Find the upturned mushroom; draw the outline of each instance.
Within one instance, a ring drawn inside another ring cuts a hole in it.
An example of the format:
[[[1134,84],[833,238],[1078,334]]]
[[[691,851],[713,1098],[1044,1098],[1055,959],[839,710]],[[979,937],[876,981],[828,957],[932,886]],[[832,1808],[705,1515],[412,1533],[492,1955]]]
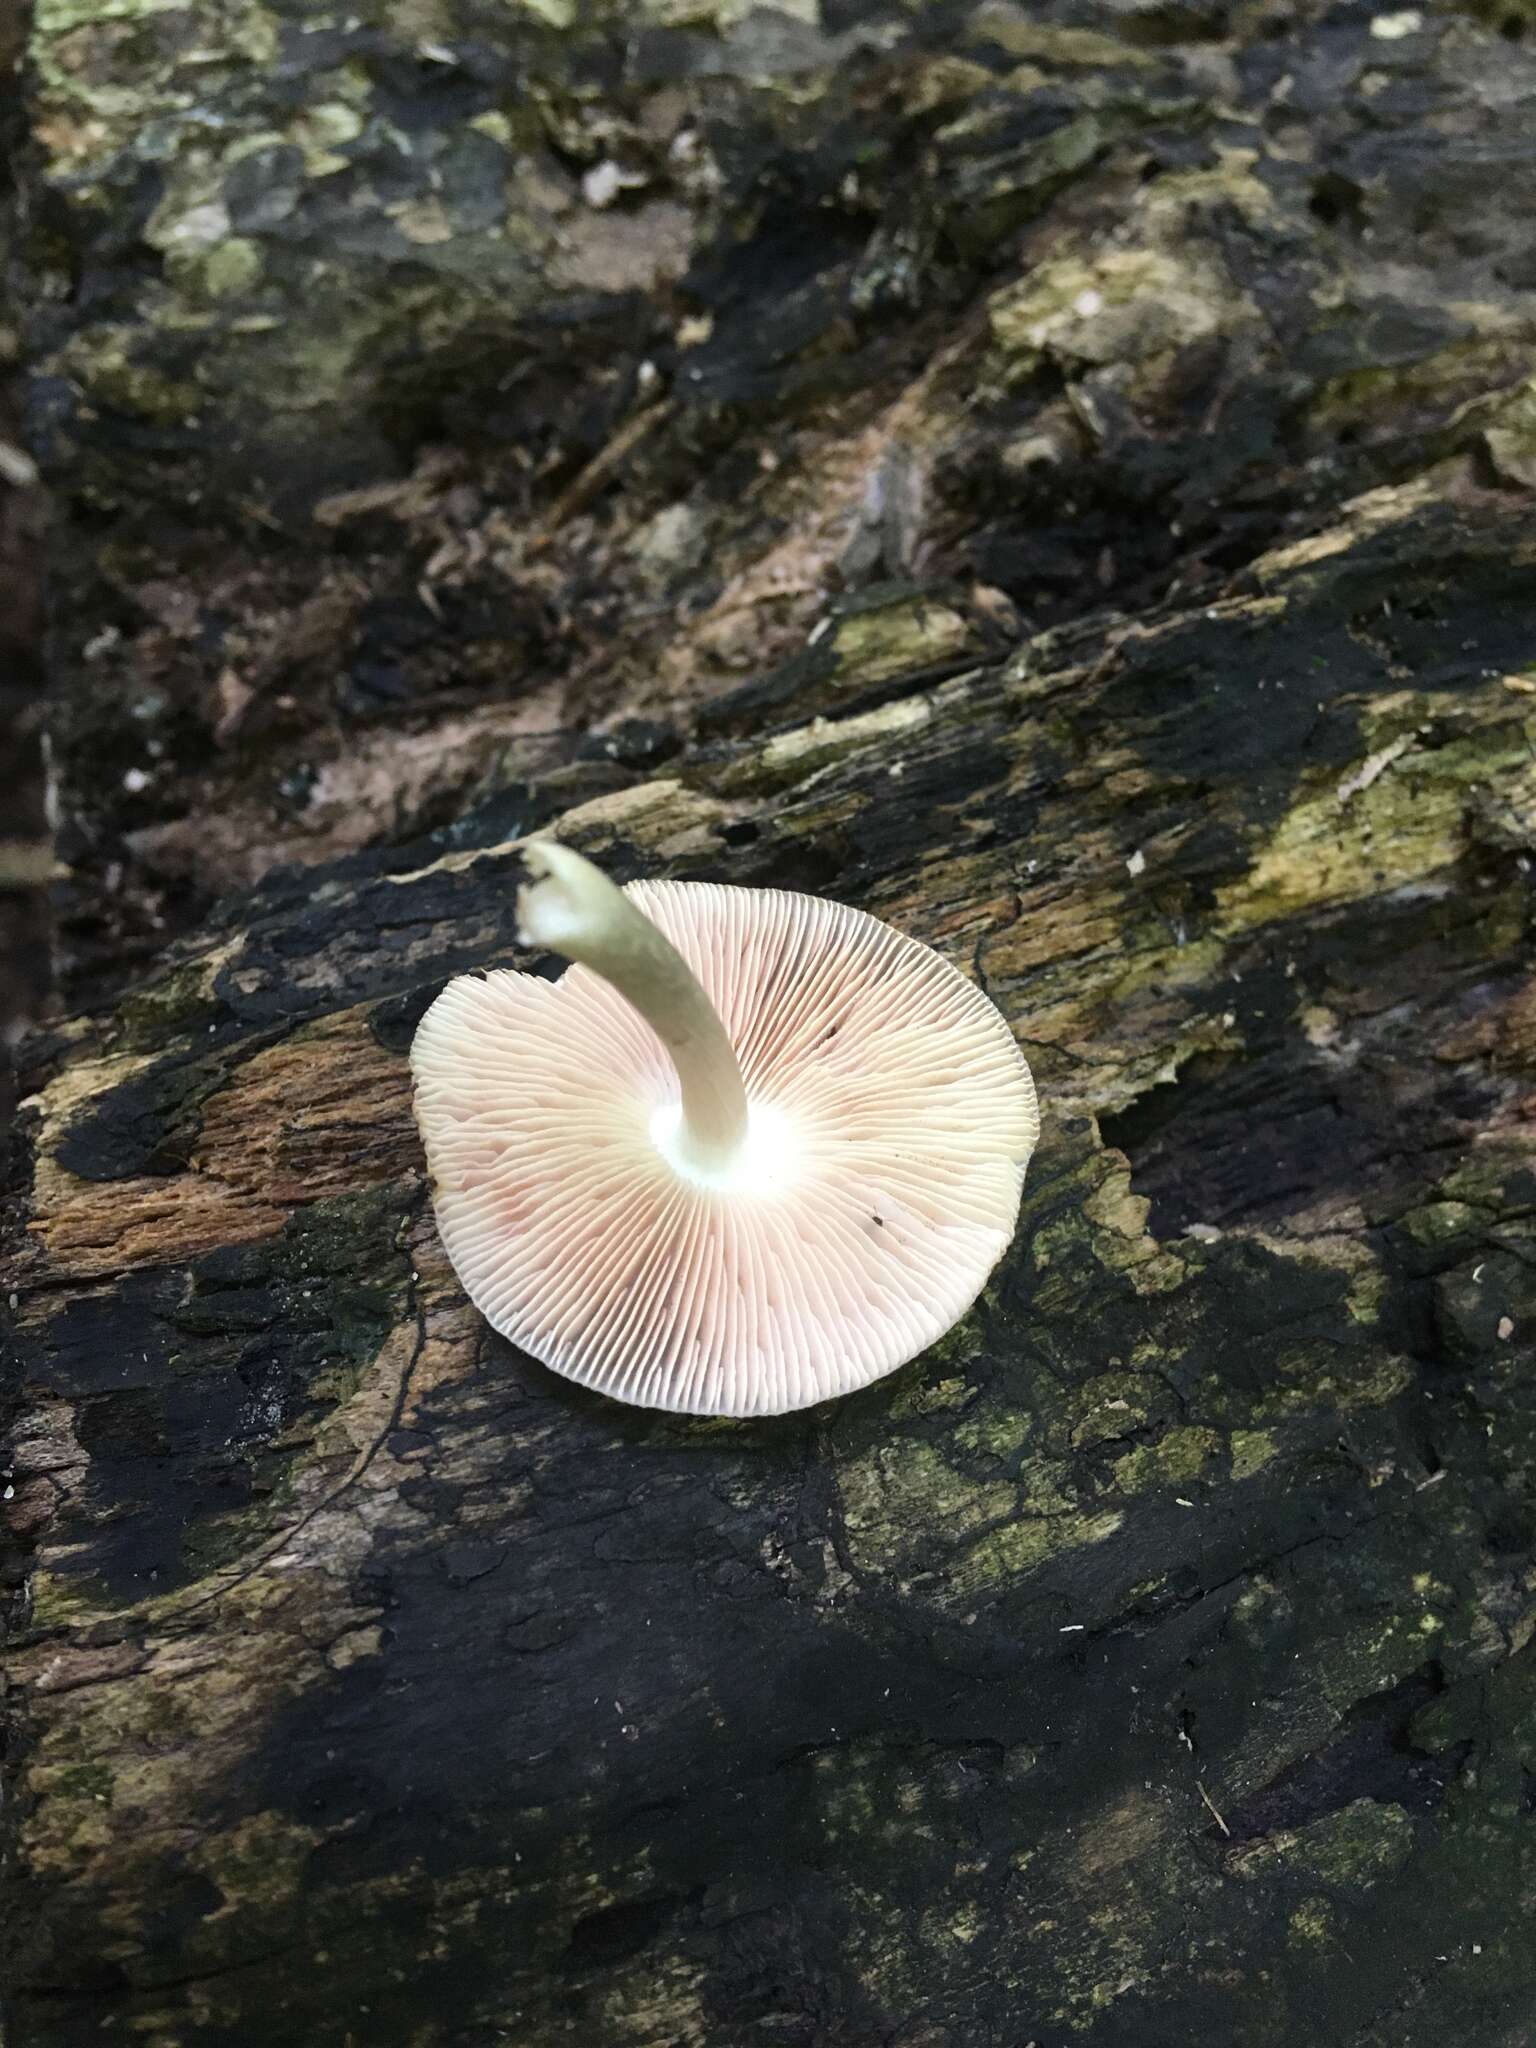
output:
[[[425,1141],[439,1233],[465,1290],[493,1327],[557,1372],[625,1402],[665,1410],[741,1417],[797,1410],[868,1385],[924,1351],[967,1311],[1011,1239],[1039,1119],[1030,1073],[1008,1025],[989,999],[938,953],[859,910],[808,895],[707,884],[637,881],[622,890],[571,848],[543,839],[524,851],[534,881],[519,893],[520,938],[575,962],[557,981],[506,969],[452,980],[425,1014],[412,1046],[416,1112]]]

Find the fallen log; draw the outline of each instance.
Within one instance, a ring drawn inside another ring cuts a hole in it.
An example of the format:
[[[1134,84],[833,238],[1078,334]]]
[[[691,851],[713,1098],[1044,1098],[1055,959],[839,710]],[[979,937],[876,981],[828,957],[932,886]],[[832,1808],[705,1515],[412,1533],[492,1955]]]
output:
[[[1536,1495],[1536,1005],[1528,910],[1536,793],[1530,290],[1510,169],[1532,146],[1494,113],[1536,90],[1519,44],[1449,15],[1211,26],[1138,12],[1113,35],[988,5],[931,48],[853,7],[589,30],[548,4],[371,25],[309,13],[40,10],[33,37],[35,184],[73,290],[33,301],[34,440],[61,501],[55,613],[70,1011],[28,1049],[6,1272],[19,1336],[5,1492],[16,1600],[6,1679],[8,2024],[19,2048],[133,2036],[160,2044],[901,2044],[1514,2044],[1536,2020]],[[408,1097],[410,1031],[447,975],[520,955],[512,926],[520,834],[546,825],[612,869],[836,893],[944,950],[1004,1008],[1034,1066],[1045,1118],[1016,1243],[974,1312],[929,1356],[847,1402],[768,1423],[688,1422],[586,1396],[486,1331],[437,1246]]]

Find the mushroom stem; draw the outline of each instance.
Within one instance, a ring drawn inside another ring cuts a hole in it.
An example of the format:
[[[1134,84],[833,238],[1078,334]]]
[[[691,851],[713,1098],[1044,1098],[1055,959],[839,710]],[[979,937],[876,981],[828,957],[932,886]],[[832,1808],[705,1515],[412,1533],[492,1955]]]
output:
[[[748,1135],[748,1104],[739,1066],[722,1021],[693,972],[670,942],[593,863],[558,842],[537,839],[526,847],[523,858],[536,880],[518,892],[520,936],[524,942],[557,951],[601,975],[634,1007],[666,1047],[680,1081],[682,1118],[676,1146],[683,1164],[702,1174],[721,1174],[735,1161]]]

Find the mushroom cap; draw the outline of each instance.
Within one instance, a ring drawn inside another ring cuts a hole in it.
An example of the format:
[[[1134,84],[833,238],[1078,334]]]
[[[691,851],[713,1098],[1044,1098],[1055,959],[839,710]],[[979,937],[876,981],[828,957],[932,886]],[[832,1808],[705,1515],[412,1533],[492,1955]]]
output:
[[[1030,1073],[1008,1025],[992,1003],[940,954],[857,909],[805,895],[711,884],[636,881],[624,893],[673,942],[716,1006],[740,1062],[751,1111],[748,1144],[729,1172],[707,1177],[673,1163],[667,1143],[678,1118],[679,1080],[661,1041],[615,989],[590,968],[572,964],[557,982],[507,969],[453,980],[425,1013],[410,1054],[440,1236],[466,1292],[495,1329],[560,1374],[629,1403],[681,1412],[750,1417],[799,1409],[867,1385],[924,1351],[967,1311],[1011,1239],[1039,1119]]]

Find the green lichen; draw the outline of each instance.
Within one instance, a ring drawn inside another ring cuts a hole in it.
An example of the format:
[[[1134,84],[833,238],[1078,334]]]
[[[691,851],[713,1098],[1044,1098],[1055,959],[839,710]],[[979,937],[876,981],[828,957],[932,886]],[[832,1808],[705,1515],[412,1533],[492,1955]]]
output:
[[[1336,1345],[1288,1345],[1279,1350],[1272,1367],[1282,1383],[1254,1404],[1254,1419],[1265,1422],[1320,1409],[1358,1410],[1383,1406],[1396,1398],[1414,1379],[1413,1367],[1405,1358],[1367,1350],[1342,1359]]]
[[[1130,1493],[1192,1485],[1216,1472],[1225,1441],[1216,1431],[1198,1425],[1174,1429],[1153,1443],[1137,1447],[1115,1463],[1115,1479],[1123,1491]]]
[[[178,11],[182,0],[35,0],[32,15],[34,34],[43,44],[75,28],[99,26],[108,22],[137,21],[153,15]]]
[[[205,395],[193,379],[176,375],[140,356],[141,338],[125,329],[97,327],[79,331],[67,348],[64,366],[86,386],[97,403],[129,416],[164,425],[182,426],[197,416]]]
[[[44,1635],[62,1630],[112,1607],[111,1595],[98,1579],[82,1574],[65,1574],[41,1569],[33,1574],[28,1586],[29,1632],[34,1635]]]
[[[1091,29],[1057,25],[1032,19],[1019,7],[984,3],[970,18],[969,35],[979,40],[999,47],[1016,57],[1056,68],[1097,70],[1122,66],[1145,69],[1155,68],[1156,59],[1131,45]]]
[[[1338,1940],[1340,1934],[1339,1915],[1331,1902],[1321,1897],[1304,1901],[1292,1910],[1288,1922],[1289,1934],[1293,1945],[1305,1950],[1331,1945]]]
[[[725,795],[766,794],[803,781],[818,770],[840,763],[864,750],[880,754],[897,737],[918,732],[931,721],[931,708],[924,698],[918,695],[861,715],[835,721],[822,718],[767,739],[756,752],[735,759],[727,771],[712,778],[713,786]]]
[[[840,1481],[850,1556],[857,1569],[886,1570],[912,1550],[926,1548],[931,1530],[940,1529],[957,1539],[1012,1512],[1016,1502],[1015,1488],[1003,1482],[978,1482],[948,1463],[931,1444],[919,1438],[883,1444],[842,1469]]]
[[[174,157],[183,140],[206,138],[221,126],[206,102],[228,74],[207,64],[206,50],[215,43],[238,71],[242,61],[258,70],[271,64],[279,46],[277,17],[253,0],[213,0],[195,16],[178,0],[104,0],[100,7],[83,0],[39,0],[33,11],[29,55],[38,87],[39,129],[48,141],[55,168],[70,175],[70,197],[85,198],[91,179],[109,180],[122,156],[157,162]]]
[[[48,172],[72,204],[109,203],[151,169],[161,195],[141,234],[163,266],[137,293],[133,321],[76,329],[49,365],[79,386],[87,404],[160,426],[199,431],[216,417],[224,446],[286,451],[306,414],[347,404],[369,408],[384,364],[402,365],[453,347],[471,326],[514,322],[535,291],[549,229],[502,197],[499,218],[486,211],[500,188],[483,167],[465,172],[462,219],[444,167],[464,137],[421,137],[388,167],[379,158],[373,78],[367,66],[351,61],[309,81],[313,97],[295,111],[268,89],[283,27],[276,15],[248,0],[213,0],[210,18],[158,0],[118,0],[98,10],[53,0],[38,9],[31,44]],[[340,253],[325,223],[336,204],[328,183],[344,172],[353,182],[346,207],[355,248]],[[108,436],[87,436],[86,458],[110,489],[119,455]],[[290,231],[309,208],[318,223],[312,242]],[[492,137],[470,132],[475,148],[495,153]],[[399,190],[402,167],[417,189]]]
[[[831,637],[839,687],[847,691],[871,687],[906,673],[914,673],[982,652],[982,643],[973,623],[959,610],[922,592],[897,591],[889,596],[868,594],[838,615]]]
[[[292,1915],[304,1867],[320,1838],[317,1831],[273,1810],[251,1815],[220,1831],[216,1837],[204,1837],[189,1851],[189,1861],[216,1884],[227,1907],[238,1905],[247,1927],[270,1915],[282,1920]]]
[[[265,263],[259,244],[250,239],[233,235],[208,248],[170,252],[167,257],[167,274],[194,304],[249,297],[260,283]]]
[[[36,1774],[32,1782],[40,1795],[62,1800],[87,1800],[94,1804],[111,1805],[114,1791],[114,1773],[107,1765],[98,1761],[88,1761],[82,1763],[48,1767]]]
[[[1414,1848],[1415,1830],[1411,1816],[1399,1805],[1361,1798],[1298,1829],[1278,1832],[1243,1848],[1230,1858],[1229,1867],[1248,1879],[1279,1876],[1300,1879],[1310,1887],[1335,1887],[1352,1893],[1363,1892],[1400,1869]]]
[[[1178,349],[1230,328],[1235,319],[1232,289],[1189,253],[1174,254],[1148,249],[1111,250],[1096,258],[1063,257],[1034,271],[1025,282],[999,293],[988,312],[1001,372],[1012,381],[1031,376],[1048,361],[1080,369],[1112,362],[1153,365]]]
[[[973,1416],[956,1424],[950,1434],[955,1446],[964,1451],[978,1451],[998,1460],[1012,1460],[1038,1429],[1037,1419],[1025,1412],[988,1406]]]
[[[1351,773],[1312,774],[1278,827],[1267,833],[1245,875],[1217,890],[1219,929],[1230,937],[1278,919],[1373,897],[1450,869],[1468,847],[1467,809],[1474,792],[1518,808],[1533,771],[1532,733],[1522,720],[1506,717],[1424,750],[1406,745],[1386,759],[1387,751],[1414,732],[1414,711],[1400,705],[1390,739],[1382,728],[1370,737],[1379,741]]]
[[[1279,1443],[1274,1431],[1263,1429],[1242,1429],[1233,1432],[1230,1442],[1232,1479],[1239,1481],[1249,1478],[1266,1467],[1279,1453]]]
[[[196,959],[130,991],[119,1004],[114,1049],[127,1052],[156,1052],[178,1037],[194,1039],[206,1033],[224,1009],[212,986],[218,960]]]
[[[961,1598],[975,1598],[1014,1583],[1060,1553],[1097,1544],[1114,1535],[1123,1526],[1124,1516],[1117,1511],[1104,1510],[1093,1513],[1066,1513],[1038,1519],[1020,1515],[980,1537],[956,1557],[952,1570],[952,1587]]]
[[[1478,419],[1486,452],[1498,475],[1506,481],[1529,488],[1536,487],[1536,379],[1526,379],[1512,395],[1505,395]]]
[[[1023,150],[1006,136],[1006,111],[984,98],[938,132],[934,143],[945,155],[970,164],[957,180],[953,207],[945,223],[956,244],[975,261],[1077,178],[1104,152],[1121,122],[1112,115],[1085,110]]]
[[[1064,1452],[1071,1449],[1086,1450],[1097,1444],[1124,1438],[1148,1426],[1158,1405],[1158,1395],[1167,1393],[1141,1373],[1113,1371],[1096,1375],[1069,1391],[1060,1424],[1050,1433],[1051,1448]]]
[[[1499,406],[1490,406],[1483,396],[1492,388],[1507,387],[1527,369],[1527,357],[1518,335],[1487,332],[1464,335],[1439,348],[1427,345],[1423,357],[1406,364],[1361,366],[1325,382],[1309,406],[1309,420],[1318,431],[1334,438],[1347,431],[1362,436],[1371,432],[1400,436],[1416,414],[1445,420],[1444,433],[1432,439],[1432,449],[1448,454],[1468,440],[1470,428],[1485,421],[1484,442],[1497,465],[1507,460],[1509,482],[1527,482],[1522,472],[1531,459],[1532,407],[1527,388]]]
[[[1414,1241],[1426,1251],[1436,1255],[1453,1254],[1461,1249],[1481,1243],[1485,1238],[1490,1220],[1488,1212],[1461,1201],[1444,1200],[1427,1203],[1406,1212],[1400,1219],[1401,1226]]]
[[[964,1378],[953,1376],[935,1380],[921,1372],[904,1376],[893,1395],[889,1413],[894,1422],[928,1414],[955,1410],[964,1406],[972,1390]],[[925,1354],[925,1362],[933,1362],[933,1353]]]

